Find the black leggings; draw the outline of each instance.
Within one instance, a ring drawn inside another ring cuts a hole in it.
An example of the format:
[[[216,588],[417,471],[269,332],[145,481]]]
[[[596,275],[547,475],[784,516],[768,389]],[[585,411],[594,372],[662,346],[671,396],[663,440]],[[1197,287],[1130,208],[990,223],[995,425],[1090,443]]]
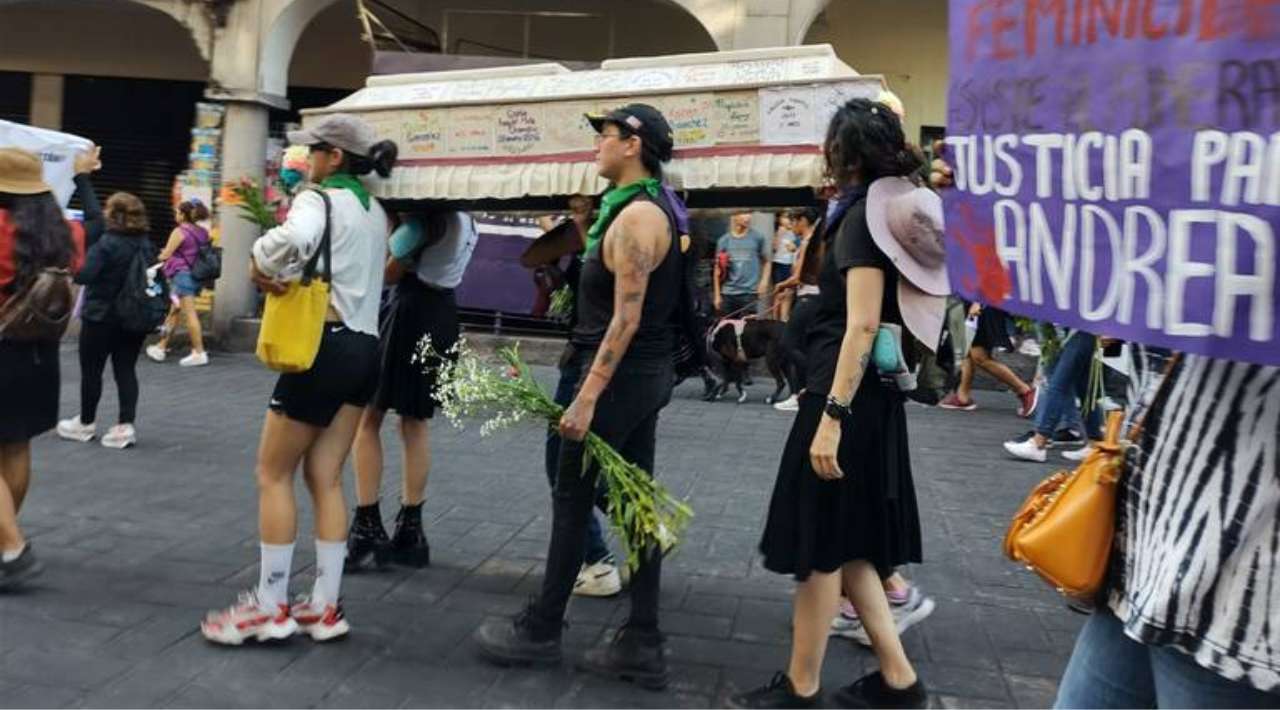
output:
[[[807,386],[807,333],[816,315],[819,304],[818,295],[807,295],[798,298],[793,307],[791,315],[784,330],[782,342],[788,364],[785,370],[789,380],[789,386],[792,393],[797,394]]]
[[[146,334],[126,331],[112,323],[83,321],[79,342],[79,356],[81,371],[81,421],[86,424],[94,423],[102,391],[102,380],[106,362],[110,357],[119,398],[119,424],[135,422],[139,390],[135,368]]]

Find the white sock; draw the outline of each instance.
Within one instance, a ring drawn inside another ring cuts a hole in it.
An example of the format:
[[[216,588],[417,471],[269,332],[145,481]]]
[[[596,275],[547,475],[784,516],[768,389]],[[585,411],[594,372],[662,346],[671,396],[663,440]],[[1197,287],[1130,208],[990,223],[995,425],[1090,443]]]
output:
[[[14,550],[7,550],[0,554],[0,561],[7,563],[17,560],[25,550],[26,544],[24,541],[23,545]]]
[[[311,599],[313,604],[319,607],[338,603],[342,576],[344,568],[346,552],[346,541],[328,542],[316,539],[317,566],[316,576]]]
[[[276,545],[261,543],[260,578],[258,588],[259,599],[262,604],[272,607],[288,603],[288,586],[293,554],[295,545],[291,543],[286,545]]]

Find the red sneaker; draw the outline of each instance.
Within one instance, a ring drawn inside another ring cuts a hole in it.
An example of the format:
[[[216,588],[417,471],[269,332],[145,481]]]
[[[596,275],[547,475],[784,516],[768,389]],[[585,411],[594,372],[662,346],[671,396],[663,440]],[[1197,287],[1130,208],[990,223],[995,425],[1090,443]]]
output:
[[[291,609],[291,615],[296,621],[300,631],[309,635],[317,642],[331,641],[346,636],[351,630],[340,605],[327,604],[322,608],[305,596],[300,596],[295,601]]]
[[[255,590],[241,593],[236,604],[226,610],[209,612],[200,625],[202,634],[207,640],[215,643],[239,646],[247,640],[255,640],[260,642],[284,640],[292,636],[299,627],[291,616],[288,605],[279,605],[273,609],[261,603]]]
[[[963,411],[972,411],[977,409],[976,401],[970,400],[962,400],[957,393],[953,392],[942,399],[937,406],[944,409]]]
[[[1038,403],[1038,387],[1033,387],[1023,394],[1018,396],[1019,402],[1019,406],[1017,412],[1018,416],[1024,418],[1029,418],[1033,415]]]

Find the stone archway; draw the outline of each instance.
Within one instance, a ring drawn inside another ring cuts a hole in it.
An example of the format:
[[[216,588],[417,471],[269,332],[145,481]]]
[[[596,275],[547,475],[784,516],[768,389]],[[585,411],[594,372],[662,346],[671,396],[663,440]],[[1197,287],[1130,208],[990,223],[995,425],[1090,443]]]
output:
[[[39,0],[0,0],[0,45],[6,49],[0,59],[0,69],[38,74],[111,76],[165,80],[204,81],[209,75],[208,47],[200,43],[190,27],[202,27],[199,12],[187,19],[170,11],[180,9],[176,2],[122,0],[110,3],[93,0],[64,0],[55,4]],[[75,16],[75,22],[67,22],[67,16]]]

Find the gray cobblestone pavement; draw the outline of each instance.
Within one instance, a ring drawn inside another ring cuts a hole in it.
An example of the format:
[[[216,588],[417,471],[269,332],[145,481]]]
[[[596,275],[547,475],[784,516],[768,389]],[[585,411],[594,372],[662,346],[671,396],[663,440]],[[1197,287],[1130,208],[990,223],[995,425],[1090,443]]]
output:
[[[485,617],[514,613],[539,585],[550,527],[550,504],[541,462],[542,432],[532,425],[481,440],[475,428],[457,431],[438,421],[433,428],[435,458],[425,515],[434,558],[432,568],[346,578],[343,592],[354,633],[340,645],[318,646],[302,638],[277,647],[226,649],[205,644],[196,629],[200,616],[256,582],[257,543],[253,456],[273,376],[248,355],[214,355],[208,368],[193,370],[141,361],[140,444],[124,452],[44,436],[35,442],[33,489],[21,519],[49,570],[34,588],[0,598],[0,707],[717,707],[729,693],[762,683],[786,664],[792,582],[760,568],[755,548],[790,417],[762,404],[765,387],[757,385],[748,404],[702,403],[693,384],[681,389],[660,422],[657,473],[677,494],[689,496],[697,514],[683,546],[664,568],[663,625],[668,637],[674,682],[667,691],[652,692],[560,670],[498,669],[478,660],[468,636]],[[903,637],[940,707],[1048,706],[1081,621],[1042,582],[1000,557],[999,540],[1010,512],[1048,467],[1009,461],[999,442],[1025,429],[1008,394],[980,391],[978,412],[959,413],[909,406],[913,460],[924,528],[926,563],[906,571],[939,603],[932,617]],[[572,657],[625,615],[625,600],[574,599],[565,643]],[[875,663],[868,651],[834,638],[823,675],[829,689],[848,682]],[[308,506],[303,504],[294,589],[309,589],[313,564]],[[383,514],[394,516],[399,458],[389,424]],[[78,408],[78,368],[70,346],[63,353],[63,415]],[[115,389],[109,382],[99,420],[113,422]]]

